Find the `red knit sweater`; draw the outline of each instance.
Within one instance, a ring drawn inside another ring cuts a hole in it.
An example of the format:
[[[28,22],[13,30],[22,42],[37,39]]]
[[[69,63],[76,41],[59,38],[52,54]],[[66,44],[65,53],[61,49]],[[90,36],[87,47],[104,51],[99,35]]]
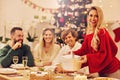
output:
[[[91,46],[91,42],[93,35],[93,33],[88,35],[87,34],[81,48],[78,50],[73,52],[77,55],[81,55],[79,56],[86,55],[87,55],[87,64],[89,67],[90,74],[91,73],[98,72],[100,74],[108,74],[114,72],[119,69],[120,69],[120,61],[115,57],[117,53],[118,48],[117,47],[112,39],[106,29],[100,29],[99,33],[98,34],[99,40],[100,38],[100,43],[98,51],[95,51]]]

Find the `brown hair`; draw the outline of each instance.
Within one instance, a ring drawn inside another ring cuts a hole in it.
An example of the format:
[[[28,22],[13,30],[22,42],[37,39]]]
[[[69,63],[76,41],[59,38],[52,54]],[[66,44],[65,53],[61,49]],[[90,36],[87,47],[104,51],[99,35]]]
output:
[[[75,32],[75,29],[71,29],[73,28],[66,30],[65,30],[61,33],[61,37],[63,41],[65,41],[65,37],[70,33],[71,33],[73,37],[77,39],[78,34],[76,30]]]

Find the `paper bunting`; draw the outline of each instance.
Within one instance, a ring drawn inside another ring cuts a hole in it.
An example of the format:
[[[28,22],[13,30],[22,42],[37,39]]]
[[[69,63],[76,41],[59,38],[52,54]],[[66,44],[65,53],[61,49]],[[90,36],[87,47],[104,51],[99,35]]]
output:
[[[24,2],[23,3],[34,9],[44,12],[45,11],[52,13],[57,12],[57,9],[47,8],[41,7],[40,5],[36,4],[33,2],[29,0],[20,0]]]

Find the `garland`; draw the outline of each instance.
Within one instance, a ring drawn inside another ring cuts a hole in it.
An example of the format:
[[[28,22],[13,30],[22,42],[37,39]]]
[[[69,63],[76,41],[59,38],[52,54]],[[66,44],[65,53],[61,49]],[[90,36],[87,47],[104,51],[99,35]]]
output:
[[[46,12],[47,11],[51,13],[57,12],[58,10],[57,9],[47,8],[42,7],[35,3],[29,0],[22,0],[24,4],[27,4],[28,6],[34,8],[32,9],[36,9],[43,12],[45,11]]]

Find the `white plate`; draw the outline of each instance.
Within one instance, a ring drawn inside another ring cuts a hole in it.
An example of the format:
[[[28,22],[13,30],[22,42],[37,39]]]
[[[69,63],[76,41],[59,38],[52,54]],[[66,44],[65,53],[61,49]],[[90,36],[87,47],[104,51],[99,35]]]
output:
[[[25,68],[23,64],[12,64],[10,67],[14,69],[24,69]],[[26,68],[28,68],[27,66]]]
[[[17,72],[17,70],[16,69],[6,68],[0,68],[0,74],[4,74],[8,75],[9,74],[16,74]]]
[[[98,77],[94,78],[94,80],[119,80],[119,79],[106,77]]]

